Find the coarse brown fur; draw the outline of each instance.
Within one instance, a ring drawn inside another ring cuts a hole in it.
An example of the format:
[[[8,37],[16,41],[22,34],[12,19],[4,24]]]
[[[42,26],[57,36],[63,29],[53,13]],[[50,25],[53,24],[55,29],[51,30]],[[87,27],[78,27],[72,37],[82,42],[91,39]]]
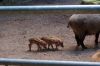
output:
[[[83,50],[87,48],[84,44],[83,42],[87,34],[88,35],[94,35],[95,33],[95,46],[96,48],[98,44],[98,40],[100,31],[100,15],[98,14],[76,14],[72,15],[69,19],[68,27],[69,26],[72,28],[75,35],[75,38],[77,42],[77,47],[81,45],[81,46]]]
[[[38,50],[41,50],[42,48],[47,49],[47,45],[46,42],[38,38],[30,38],[29,41],[30,42],[29,45],[29,51],[31,51],[31,46],[34,44],[36,44],[38,48]]]
[[[60,38],[56,37],[41,37],[41,39],[45,41],[46,43],[47,41],[48,47],[49,49],[51,45],[52,49],[54,49],[53,44],[57,47],[55,48],[58,49],[58,46],[64,47],[63,42]]]

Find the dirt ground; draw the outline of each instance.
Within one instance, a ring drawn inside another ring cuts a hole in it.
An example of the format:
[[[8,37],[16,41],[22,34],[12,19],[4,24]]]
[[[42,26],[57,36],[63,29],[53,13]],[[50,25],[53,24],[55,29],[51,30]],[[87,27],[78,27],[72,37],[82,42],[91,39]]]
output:
[[[76,61],[92,61],[91,58],[91,57],[97,50],[93,48],[94,46],[94,36],[87,36],[85,40],[85,45],[87,45],[89,49],[83,51],[79,50],[75,51],[76,42],[74,38],[74,33],[73,33],[71,28],[67,28],[68,18],[72,15],[70,14],[66,14],[62,15],[56,14],[44,14],[40,15],[28,14],[12,14],[8,15],[6,14],[2,14],[4,15],[0,15],[0,58],[15,58],[26,59],[30,59],[47,60],[59,60]],[[43,36],[58,36],[63,39],[64,43],[64,48],[59,48],[59,50],[57,51],[40,51],[42,52],[36,51],[37,49],[35,45],[32,46],[32,50],[30,53],[28,50],[28,43],[29,45],[28,39],[34,37],[40,37]],[[77,2],[72,1],[73,2],[67,2],[67,4],[79,4],[79,1],[77,0]],[[66,1],[70,1],[71,0],[68,0]]]

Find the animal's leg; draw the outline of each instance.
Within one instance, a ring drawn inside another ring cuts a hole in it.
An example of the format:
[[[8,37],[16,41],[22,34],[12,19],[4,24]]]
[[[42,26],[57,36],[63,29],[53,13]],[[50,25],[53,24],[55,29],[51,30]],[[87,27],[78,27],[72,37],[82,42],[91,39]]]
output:
[[[76,47],[77,49],[80,45],[80,43],[79,36],[75,34],[75,38],[77,43],[77,47]]]
[[[95,46],[99,45],[98,44],[99,33],[96,33],[95,38]]]
[[[37,43],[38,51],[42,50],[41,49],[41,46],[38,44]]]
[[[95,38],[95,44],[98,45],[98,43],[99,33],[96,33]]]
[[[50,44],[50,45],[52,48],[53,49],[54,49],[53,44]]]
[[[83,42],[85,38],[86,35],[84,34],[80,35],[75,35],[75,38],[77,43],[77,47],[75,48],[78,48],[81,44],[82,50],[87,49],[87,48],[84,44]]]
[[[50,49],[50,44],[48,44],[48,49]]]
[[[80,44],[82,48],[82,50],[86,49],[88,48],[84,45],[84,41],[86,34],[82,33],[79,38],[80,38]]]
[[[56,50],[58,50],[58,45],[56,45]]]
[[[53,48],[54,50],[53,45],[54,44],[50,43],[48,44],[48,48],[49,50],[51,45],[52,50]]]
[[[47,49],[47,46],[45,45],[43,45],[44,49]]]
[[[29,46],[29,51],[31,51],[31,49],[32,43],[31,43],[27,46]]]

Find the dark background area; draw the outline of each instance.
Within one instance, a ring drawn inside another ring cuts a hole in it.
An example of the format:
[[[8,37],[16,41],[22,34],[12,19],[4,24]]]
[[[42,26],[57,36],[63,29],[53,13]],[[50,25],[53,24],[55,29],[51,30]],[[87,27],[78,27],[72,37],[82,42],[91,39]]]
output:
[[[53,4],[60,4],[58,5],[63,4],[67,4],[65,5],[69,4],[77,4],[82,0],[0,0],[0,4],[3,5],[38,5],[43,4],[41,5],[50,4],[48,5]],[[73,2],[74,2],[75,3],[73,3]]]

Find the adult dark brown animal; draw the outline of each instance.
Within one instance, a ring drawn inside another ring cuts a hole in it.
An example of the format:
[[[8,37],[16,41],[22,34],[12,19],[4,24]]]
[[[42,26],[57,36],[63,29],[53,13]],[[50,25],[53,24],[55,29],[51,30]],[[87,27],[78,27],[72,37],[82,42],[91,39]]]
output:
[[[68,26],[71,27],[75,35],[75,38],[77,42],[77,47],[81,46],[82,48],[82,50],[87,49],[87,48],[84,44],[83,42],[87,34],[88,35],[95,35],[95,44],[96,48],[98,45],[98,41],[100,30],[100,15],[98,14],[76,14],[72,15],[69,19],[69,21]]]

